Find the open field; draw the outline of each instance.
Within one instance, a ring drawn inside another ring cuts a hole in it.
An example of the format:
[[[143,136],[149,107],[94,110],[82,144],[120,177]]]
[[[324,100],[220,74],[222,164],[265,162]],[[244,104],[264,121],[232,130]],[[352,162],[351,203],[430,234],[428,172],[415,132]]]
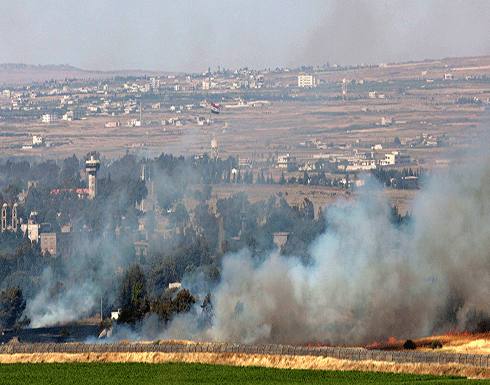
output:
[[[305,356],[297,357],[222,353],[88,353],[84,354],[37,353],[29,354],[0,355],[0,363],[4,364],[11,363],[51,363],[56,362],[65,363],[116,362],[120,363],[133,362],[159,363],[174,362],[182,362],[191,363],[195,362],[224,365],[273,367],[284,369],[338,370],[345,371],[358,371],[404,373],[465,376],[469,378],[490,379],[490,369],[486,369],[454,364],[439,365],[435,364],[405,364],[370,361],[355,362],[341,359]]]
[[[458,364],[445,364],[403,363],[372,361],[353,361],[329,357],[233,353],[196,353],[192,352],[180,353],[146,352],[92,352],[75,354],[61,353],[5,354],[0,354],[0,363],[19,363],[23,362],[40,363],[67,362],[145,362],[149,363],[182,362],[190,363],[194,362],[242,366],[258,366],[279,368],[352,371],[356,370],[363,371],[446,375],[456,375],[471,378],[490,379],[490,369]],[[414,340],[417,346],[416,352],[426,352],[442,354],[467,354],[490,355],[490,338],[488,333],[480,334],[447,335]],[[403,341],[395,341],[368,348],[393,351],[403,349]],[[442,342],[442,348],[436,350],[429,348],[436,340]],[[172,341],[181,344],[186,341]]]
[[[384,383],[435,383],[441,384],[450,383],[472,383],[476,382],[457,376],[447,376],[439,377],[432,375],[421,375],[397,373],[370,373],[355,371],[292,370],[284,370],[257,366],[249,367],[214,365],[195,363],[171,363],[159,364],[137,363],[87,363],[65,364],[45,363],[43,364],[24,364],[2,365],[2,376],[5,381],[11,383],[44,383],[48,378],[50,383],[72,383],[88,382],[92,384],[115,384],[126,383],[137,384],[186,383],[234,384],[241,382],[252,384],[261,384],[280,383],[325,384],[352,383],[361,384]]]

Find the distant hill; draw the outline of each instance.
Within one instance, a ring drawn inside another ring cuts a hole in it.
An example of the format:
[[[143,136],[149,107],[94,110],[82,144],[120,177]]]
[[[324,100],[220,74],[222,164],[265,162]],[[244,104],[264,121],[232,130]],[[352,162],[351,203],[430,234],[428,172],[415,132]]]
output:
[[[52,80],[75,79],[107,79],[116,76],[164,76],[171,73],[160,71],[127,70],[115,71],[93,71],[80,69],[69,65],[32,65],[20,63],[5,63],[0,65],[0,85],[18,85]]]

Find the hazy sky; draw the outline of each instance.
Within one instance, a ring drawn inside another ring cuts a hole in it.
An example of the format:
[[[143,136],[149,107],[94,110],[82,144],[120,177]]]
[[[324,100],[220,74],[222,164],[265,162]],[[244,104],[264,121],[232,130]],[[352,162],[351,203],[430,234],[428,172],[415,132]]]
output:
[[[84,69],[105,70],[128,69],[198,72],[219,67],[233,69],[244,67],[258,69],[306,65],[371,63],[431,59],[453,56],[490,55],[490,1],[452,0],[429,1],[389,0],[368,1],[356,0],[279,0],[176,1],[160,0],[135,1],[123,0],[47,0],[21,0],[16,2],[4,0],[0,6],[0,63],[55,64],[67,64]]]

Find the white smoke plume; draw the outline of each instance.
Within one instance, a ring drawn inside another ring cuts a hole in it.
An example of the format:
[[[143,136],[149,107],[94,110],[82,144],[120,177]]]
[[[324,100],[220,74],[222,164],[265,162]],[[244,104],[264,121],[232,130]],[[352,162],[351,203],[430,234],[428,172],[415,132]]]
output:
[[[433,175],[412,206],[412,225],[396,226],[390,220],[390,206],[377,186],[372,186],[357,199],[339,202],[326,210],[327,230],[310,246],[314,263],[306,268],[297,258],[288,258],[272,253],[260,261],[255,261],[247,251],[226,255],[223,261],[221,283],[212,293],[214,315],[212,326],[205,331],[195,332],[197,305],[194,314],[177,318],[160,337],[250,343],[318,343],[356,345],[380,340],[413,338],[474,327],[477,320],[490,315],[490,170],[488,156],[479,166]]]

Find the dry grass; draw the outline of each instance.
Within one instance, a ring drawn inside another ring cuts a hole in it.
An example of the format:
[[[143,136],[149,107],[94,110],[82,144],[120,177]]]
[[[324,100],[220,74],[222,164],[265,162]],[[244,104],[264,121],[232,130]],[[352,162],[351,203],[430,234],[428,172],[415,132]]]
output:
[[[469,378],[490,379],[490,369],[481,368],[468,365],[450,364],[441,365],[437,364],[407,363],[406,364],[374,361],[363,361],[359,362],[339,359],[308,356],[290,356],[236,353],[163,353],[159,352],[135,353],[94,353],[73,354],[61,353],[5,354],[0,354],[0,363],[9,363],[28,362],[39,363],[62,362],[146,362],[153,363],[176,362],[192,362],[244,366],[256,366],[297,369],[334,370],[351,370],[444,375],[455,375],[464,376]],[[421,339],[415,341],[419,347],[416,351],[427,351],[445,353],[478,354],[486,355],[490,353],[490,333],[474,334],[433,336]],[[192,341],[170,340],[172,341],[150,341],[147,343],[181,344],[196,344]],[[398,350],[402,348],[403,341],[395,341],[383,347]],[[444,345],[442,349],[435,350],[429,349],[435,339],[439,341]]]
[[[446,375],[458,375],[470,378],[490,379],[490,369],[484,369],[476,367],[451,364],[444,365],[430,364],[405,364],[371,361],[357,362],[339,359],[305,356],[299,356],[293,357],[289,356],[231,353],[93,353],[73,354],[51,353],[44,354],[40,353],[24,354],[0,355],[0,363],[12,363],[27,362],[36,363],[69,362],[143,362],[154,363],[177,362],[198,362],[202,363],[244,366],[256,366],[297,369],[332,370],[351,370],[425,374]]]
[[[339,359],[308,356],[290,356],[236,353],[163,353],[159,352],[135,353],[93,353],[72,354],[64,353],[4,354],[0,354],[0,363],[9,363],[28,362],[39,363],[62,362],[146,362],[153,363],[176,362],[192,362],[244,366],[256,366],[297,369],[334,370],[349,370],[414,373],[419,374],[450,375],[464,376],[469,378],[490,379],[490,369],[458,364],[449,364],[441,365],[437,364],[407,363],[406,364],[374,361],[363,361],[359,362]],[[472,334],[466,334],[460,335],[450,335],[434,336],[415,340],[418,346],[417,351],[427,351],[445,353],[478,354],[485,355],[490,354],[490,333]],[[196,344],[192,341],[170,340],[172,341],[150,341],[147,343],[174,344]],[[395,341],[380,347],[395,350],[402,349],[403,341]],[[442,349],[435,350],[429,349],[435,339],[439,341],[444,345]]]

